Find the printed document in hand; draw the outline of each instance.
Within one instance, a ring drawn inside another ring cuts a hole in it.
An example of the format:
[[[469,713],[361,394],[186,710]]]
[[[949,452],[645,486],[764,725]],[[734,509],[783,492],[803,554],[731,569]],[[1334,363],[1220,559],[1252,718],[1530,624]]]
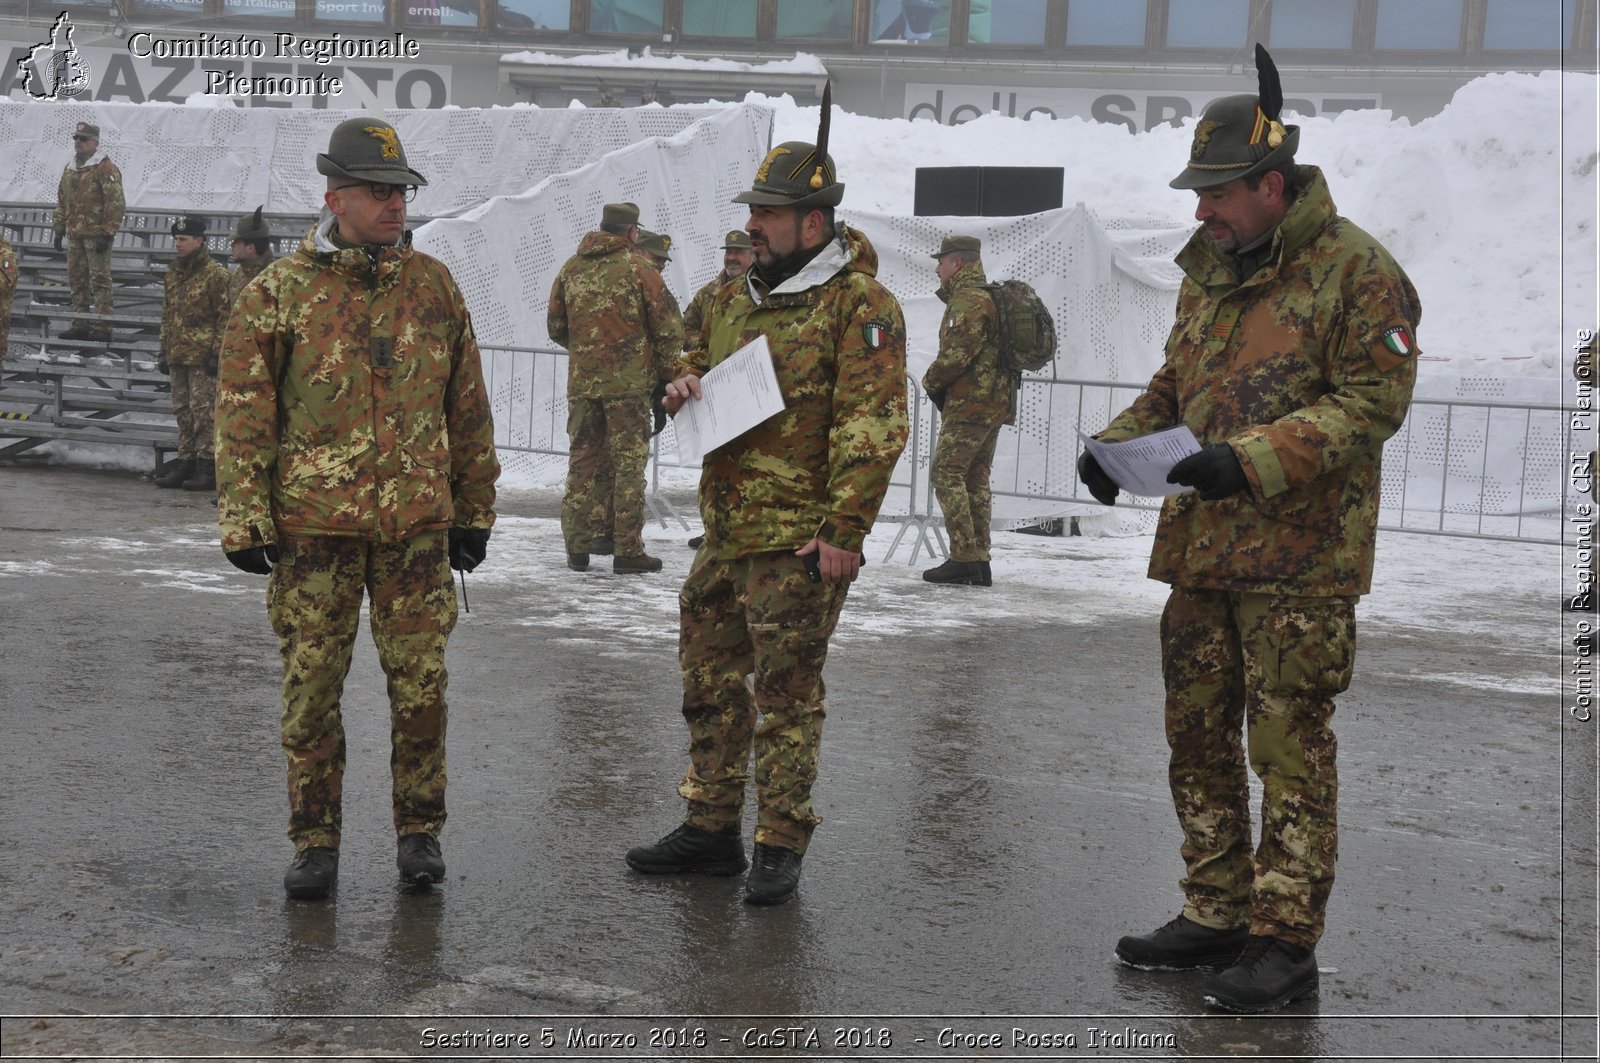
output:
[[[777,382],[767,339],[761,335],[700,377],[701,398],[688,400],[678,411],[674,418],[679,460],[687,465],[700,461],[705,453],[737,437],[785,408],[785,403]]]
[[[1080,432],[1083,443],[1109,477],[1130,494],[1145,497],[1159,497],[1175,494],[1194,489],[1166,482],[1166,475],[1178,461],[1201,449],[1194,435],[1185,424],[1119,443],[1099,442]]]

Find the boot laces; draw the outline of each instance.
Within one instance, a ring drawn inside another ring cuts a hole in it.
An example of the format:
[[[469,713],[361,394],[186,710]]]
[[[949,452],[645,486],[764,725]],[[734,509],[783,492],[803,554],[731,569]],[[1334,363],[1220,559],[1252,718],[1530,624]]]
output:
[[[1252,972],[1270,956],[1277,944],[1277,938],[1261,935],[1251,935],[1234,966],[1246,969]]]

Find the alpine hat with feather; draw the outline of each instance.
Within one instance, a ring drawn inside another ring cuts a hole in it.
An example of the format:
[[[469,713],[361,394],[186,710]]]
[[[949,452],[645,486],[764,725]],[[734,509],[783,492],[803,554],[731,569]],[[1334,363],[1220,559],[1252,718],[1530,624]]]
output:
[[[263,218],[263,206],[258,206],[252,214],[238,219],[232,238],[237,241],[270,240],[271,236],[270,228]]]
[[[1253,175],[1291,161],[1298,147],[1299,126],[1285,126],[1280,119],[1283,97],[1278,71],[1266,50],[1258,43],[1254,49],[1259,81],[1259,96],[1237,95],[1220,98],[1209,105],[1196,125],[1188,166],[1168,184],[1176,189],[1202,189]]]
[[[844,185],[837,180],[833,161],[827,152],[831,106],[831,81],[824,89],[816,144],[794,141],[781,143],[769,151],[758,169],[751,189],[734,197],[733,202],[752,205],[772,206],[825,207],[837,206],[842,200]]]

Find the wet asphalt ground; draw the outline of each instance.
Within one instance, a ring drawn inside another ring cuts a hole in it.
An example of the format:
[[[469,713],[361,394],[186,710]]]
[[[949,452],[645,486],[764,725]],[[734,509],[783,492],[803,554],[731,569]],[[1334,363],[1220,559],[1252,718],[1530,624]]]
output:
[[[685,761],[675,656],[675,589],[690,560],[679,530],[649,532],[667,571],[652,577],[573,576],[560,566],[554,492],[513,492],[450,646],[449,823],[442,837],[448,881],[421,895],[397,887],[388,804],[386,701],[370,638],[363,632],[344,702],[349,751],[340,887],[329,903],[286,901],[283,768],[277,744],[278,662],[264,607],[264,580],[231,570],[220,553],[209,499],[155,488],[126,471],[0,466],[0,567],[3,857],[0,864],[0,1047],[5,1057],[486,1058],[1117,1058],[1172,1057],[1594,1058],[1596,1049],[1595,730],[1565,712],[1558,613],[1543,589],[1486,601],[1470,571],[1437,622],[1364,625],[1354,685],[1340,701],[1341,860],[1323,944],[1321,995],[1275,1016],[1239,1018],[1207,1012],[1198,975],[1133,972],[1110,959],[1117,936],[1162,924],[1177,908],[1177,831],[1166,794],[1156,637],[1161,587],[1132,587],[1113,609],[998,577],[992,590],[932,588],[876,557],[847,606],[827,669],[830,708],[816,799],[824,817],[794,902],[768,910],[741,904],[740,879],[646,879],[624,868],[623,850],[668,831],[681,812],[673,787]],[[1072,564],[1138,575],[1125,541],[1034,540]]]

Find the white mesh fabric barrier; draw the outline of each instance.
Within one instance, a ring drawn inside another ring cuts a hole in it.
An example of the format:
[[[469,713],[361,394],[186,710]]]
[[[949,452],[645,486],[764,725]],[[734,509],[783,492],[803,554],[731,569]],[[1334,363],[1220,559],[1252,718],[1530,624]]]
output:
[[[597,228],[603,203],[627,200],[640,205],[642,227],[672,235],[672,256],[663,276],[681,306],[720,269],[722,236],[743,224],[748,210],[730,200],[747,188],[768,146],[772,116],[769,108],[745,105],[717,109],[676,135],[640,140],[576,170],[550,177],[521,195],[499,198],[461,216],[433,221],[416,233],[417,246],[447,263],[467,298],[480,344],[488,349],[484,363],[500,439],[511,447],[559,453],[566,451],[565,356],[497,353],[495,347],[550,347],[546,326],[547,298],[556,274],[585,234]],[[525,483],[557,483],[565,473],[565,457],[507,449],[500,460],[511,477]]]
[[[1058,332],[1058,353],[1054,364],[1033,377],[1145,384],[1161,363],[1181,275],[1170,258],[1188,237],[1189,229],[1161,229],[1135,218],[1107,227],[1083,204],[1035,215],[1010,218],[912,217],[849,212],[847,198],[839,216],[868,235],[879,255],[879,279],[901,300],[908,326],[908,370],[918,381],[935,356],[944,305],[935,294],[938,284],[933,255],[946,235],[975,235],[983,241],[982,259],[990,281],[1016,278],[1031,283],[1048,305]],[[994,465],[995,519],[1019,519],[1080,511],[1058,500],[1080,495],[1076,481],[1078,390],[1075,386],[1030,384],[1022,392],[1016,426],[1001,433]],[[885,502],[885,515],[905,515],[915,488],[918,512],[930,512],[928,412],[925,408],[918,437],[904,455],[894,479],[901,487]],[[1102,389],[1087,396],[1081,422],[1089,432],[1098,429],[1137,392],[1110,393]]]
[[[0,106],[0,141],[9,153],[0,200],[54,204],[61,171],[71,158],[70,133],[79,120],[99,125],[102,149],[121,169],[130,211],[249,211],[264,203],[269,213],[297,213],[320,208],[326,179],[315,172],[314,155],[325,150],[334,125],[363,111],[182,106],[170,104],[65,103],[51,106]],[[384,116],[399,132],[410,165],[430,181],[412,208],[417,216],[452,215],[479,205],[494,196],[519,194],[553,174],[571,171],[643,139],[674,135],[721,108],[696,107],[559,110],[521,108],[390,110]]]

